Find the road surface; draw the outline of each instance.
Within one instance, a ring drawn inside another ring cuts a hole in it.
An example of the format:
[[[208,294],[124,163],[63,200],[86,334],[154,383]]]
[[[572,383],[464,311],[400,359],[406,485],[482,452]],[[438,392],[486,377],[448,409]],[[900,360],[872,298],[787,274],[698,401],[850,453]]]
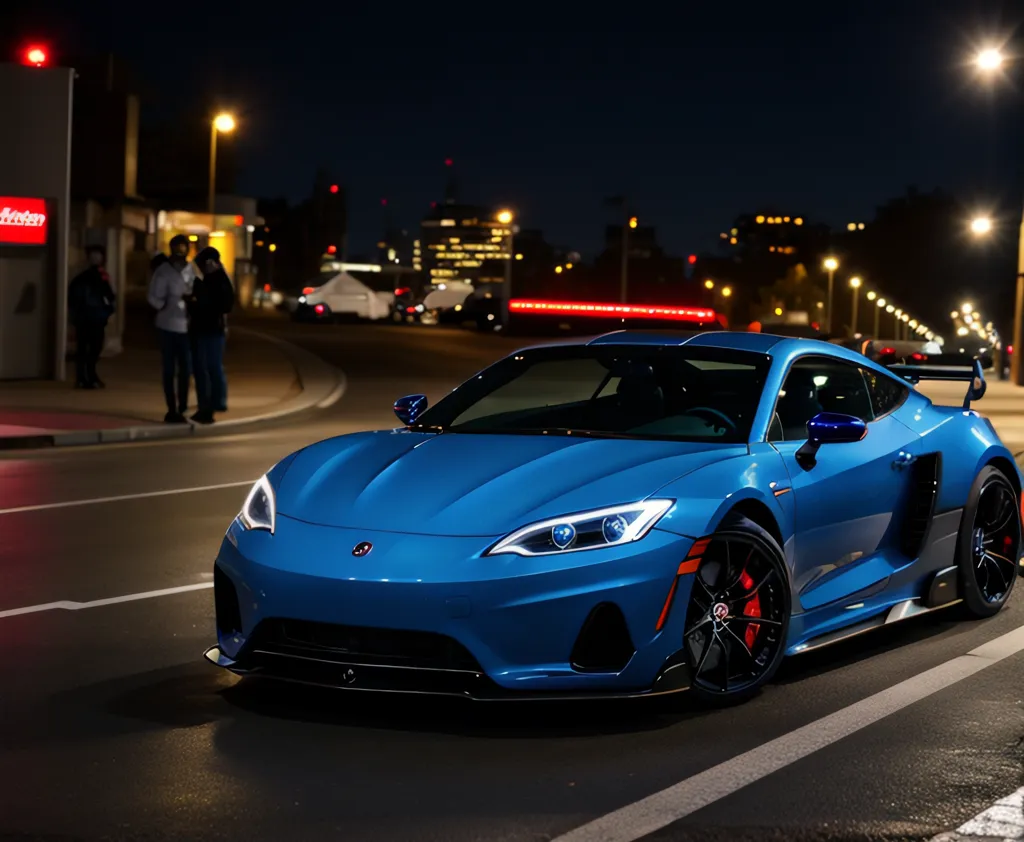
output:
[[[256,432],[211,439],[8,454],[0,466],[0,840],[347,840],[393,842],[696,840],[912,840],[954,828],[1022,785],[1024,604],[1019,589],[1007,610],[988,622],[959,624],[950,615],[931,616],[786,662],[775,681],[750,704],[722,711],[704,711],[689,700],[516,706],[362,696],[293,687],[250,687],[200,659],[215,635],[210,571],[215,551],[249,484],[279,458],[302,444],[344,431],[394,425],[389,406],[397,395],[421,391],[434,398],[515,344],[508,339],[447,330],[279,325],[276,329],[346,369],[349,391],[331,410]]]

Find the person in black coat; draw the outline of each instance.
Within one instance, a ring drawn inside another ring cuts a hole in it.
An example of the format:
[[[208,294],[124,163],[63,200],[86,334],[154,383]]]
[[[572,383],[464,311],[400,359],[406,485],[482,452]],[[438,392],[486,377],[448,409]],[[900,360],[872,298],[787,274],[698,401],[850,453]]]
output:
[[[105,267],[105,249],[101,246],[89,246],[86,252],[90,265],[72,280],[68,289],[68,307],[70,319],[75,328],[76,342],[76,387],[88,389],[101,388],[105,385],[97,374],[97,364],[104,347],[106,325],[115,308],[116,298]]]
[[[226,334],[226,317],[234,306],[234,290],[230,280],[220,261],[219,251],[208,246],[197,254],[194,262],[199,274],[193,283],[192,295],[188,302],[189,328],[193,357],[198,410],[190,419],[197,423],[209,424],[214,422],[214,413],[227,411],[227,386],[223,363]]]

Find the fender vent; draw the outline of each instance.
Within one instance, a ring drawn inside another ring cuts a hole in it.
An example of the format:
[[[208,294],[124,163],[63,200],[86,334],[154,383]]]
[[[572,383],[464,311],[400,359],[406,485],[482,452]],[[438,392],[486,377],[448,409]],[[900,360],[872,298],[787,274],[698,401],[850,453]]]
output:
[[[937,453],[928,453],[917,459],[911,467],[910,494],[899,539],[900,551],[909,558],[916,558],[920,555],[932,518],[940,482],[941,466],[941,455]]]

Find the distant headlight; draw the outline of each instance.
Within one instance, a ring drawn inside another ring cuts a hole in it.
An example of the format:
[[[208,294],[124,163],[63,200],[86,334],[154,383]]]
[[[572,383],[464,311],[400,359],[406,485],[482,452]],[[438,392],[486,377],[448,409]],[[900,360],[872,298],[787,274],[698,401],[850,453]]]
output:
[[[250,491],[239,515],[240,520],[244,528],[248,530],[262,530],[274,533],[276,521],[276,504],[274,491],[266,475],[259,479]]]
[[[307,299],[305,295],[301,295],[298,299],[298,303],[303,304],[307,303]]]
[[[644,537],[657,522],[674,504],[674,500],[658,499],[594,510],[543,521],[521,528],[504,538],[485,554],[490,556],[505,553],[527,556],[538,556],[603,548],[629,543]]]

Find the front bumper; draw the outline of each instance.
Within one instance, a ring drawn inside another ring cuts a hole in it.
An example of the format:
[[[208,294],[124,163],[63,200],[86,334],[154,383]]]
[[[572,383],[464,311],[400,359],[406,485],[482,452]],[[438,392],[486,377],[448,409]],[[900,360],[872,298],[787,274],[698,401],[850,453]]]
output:
[[[651,696],[686,690],[690,672],[679,654],[691,576],[680,580],[668,620],[659,632],[654,629],[690,539],[656,530],[629,547],[536,558],[512,556],[481,557],[491,538],[453,538],[364,531],[311,525],[279,515],[275,534],[244,531],[236,522],[226,534],[215,568],[219,643],[205,653],[208,660],[233,672],[347,689],[451,695],[480,699],[532,699]],[[353,557],[351,548],[365,540],[374,546],[365,557]]]

